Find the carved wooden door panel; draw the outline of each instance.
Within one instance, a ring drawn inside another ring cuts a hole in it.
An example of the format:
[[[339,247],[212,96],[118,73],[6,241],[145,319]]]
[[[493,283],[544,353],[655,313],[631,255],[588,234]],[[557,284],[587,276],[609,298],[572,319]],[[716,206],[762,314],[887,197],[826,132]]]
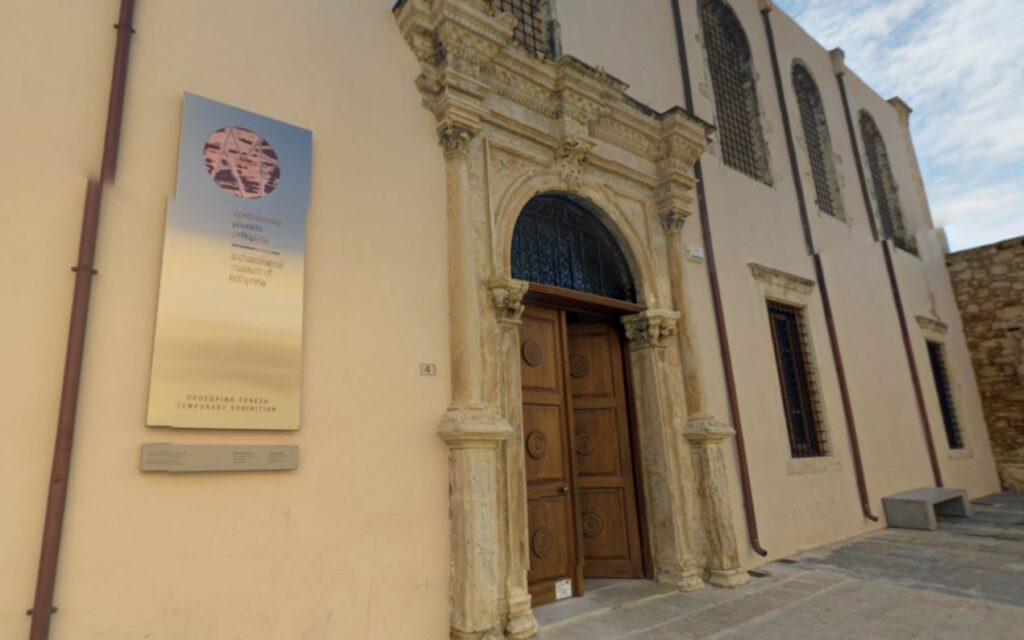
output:
[[[530,563],[528,581],[534,605],[542,604],[567,595],[567,589],[571,584],[572,595],[581,595],[583,591],[581,559],[576,541],[577,522],[573,494],[571,410],[565,375],[566,345],[564,311],[528,305],[523,313],[520,331],[520,348],[523,406],[523,426],[527,485]]]
[[[606,324],[568,325],[570,390],[575,438],[576,497],[580,516],[581,542],[584,558],[584,576],[589,577],[642,577],[643,569],[624,376],[621,341],[617,328]]]

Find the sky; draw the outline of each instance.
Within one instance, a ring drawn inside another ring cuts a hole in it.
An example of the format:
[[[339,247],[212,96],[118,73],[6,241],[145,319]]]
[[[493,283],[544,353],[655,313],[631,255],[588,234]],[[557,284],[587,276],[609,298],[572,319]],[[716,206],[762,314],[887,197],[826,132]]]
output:
[[[936,227],[945,227],[952,251],[1024,235],[1024,0],[775,0],[775,4],[789,15],[826,48],[842,47],[847,67],[885,98],[899,95],[912,109],[911,130]]]

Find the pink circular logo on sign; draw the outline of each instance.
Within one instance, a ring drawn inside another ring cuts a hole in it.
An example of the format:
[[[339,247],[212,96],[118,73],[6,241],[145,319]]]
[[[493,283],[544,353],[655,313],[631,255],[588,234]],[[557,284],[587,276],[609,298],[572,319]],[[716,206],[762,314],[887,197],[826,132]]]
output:
[[[274,148],[259,134],[241,127],[226,127],[213,132],[204,143],[203,160],[207,171],[215,183],[222,189],[233,196],[246,199],[254,199],[261,198],[269,194],[277,187],[281,173],[280,162]]]

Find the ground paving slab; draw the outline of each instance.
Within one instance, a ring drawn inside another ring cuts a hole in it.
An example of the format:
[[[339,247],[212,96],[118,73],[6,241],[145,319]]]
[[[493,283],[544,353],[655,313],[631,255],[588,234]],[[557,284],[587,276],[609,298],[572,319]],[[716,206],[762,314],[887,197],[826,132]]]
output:
[[[1024,640],[1024,494],[1003,493],[974,501],[974,515],[968,518],[940,518],[938,531],[887,529],[814,550],[760,567],[746,586],[733,590],[710,588],[683,594],[647,581],[587,581],[588,595],[536,609],[543,640],[785,640],[799,639],[822,640]]]

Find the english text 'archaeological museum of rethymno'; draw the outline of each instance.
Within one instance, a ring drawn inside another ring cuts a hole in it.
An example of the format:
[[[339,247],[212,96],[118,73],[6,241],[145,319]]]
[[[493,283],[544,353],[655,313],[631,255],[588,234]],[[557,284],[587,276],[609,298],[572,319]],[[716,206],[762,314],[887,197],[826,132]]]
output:
[[[6,454],[0,477],[0,638],[131,639],[253,638],[526,639],[538,634],[534,607],[584,594],[588,578],[645,578],[683,591],[738,587],[764,562],[886,526],[881,498],[920,487],[963,488],[971,498],[999,490],[980,401],[947,269],[942,231],[934,229],[908,127],[911,110],[900,98],[883,99],[768,0],[202,0],[53,3],[13,0],[6,13],[3,118],[2,384]]]

